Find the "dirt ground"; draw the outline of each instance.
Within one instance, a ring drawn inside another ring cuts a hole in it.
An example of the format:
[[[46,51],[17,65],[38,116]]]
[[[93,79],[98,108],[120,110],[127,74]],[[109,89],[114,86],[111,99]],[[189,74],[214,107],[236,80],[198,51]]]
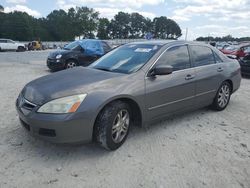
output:
[[[44,75],[51,74],[44,63],[49,52],[26,52],[20,53],[12,52],[0,53],[0,158],[0,187],[37,187],[80,187],[135,188],[139,187],[156,188],[200,188],[204,187],[219,188],[250,188],[250,79],[243,79],[240,89],[232,96],[230,104],[227,109],[221,112],[214,112],[207,108],[174,117],[145,129],[134,127],[124,145],[115,152],[109,152],[93,144],[76,146],[68,145],[54,145],[32,137],[21,127],[15,108],[15,101],[20,91],[27,82]]]

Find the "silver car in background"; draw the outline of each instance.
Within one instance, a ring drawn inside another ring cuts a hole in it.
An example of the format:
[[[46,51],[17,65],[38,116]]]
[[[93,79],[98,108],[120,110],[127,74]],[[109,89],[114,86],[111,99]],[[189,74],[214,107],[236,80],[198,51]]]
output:
[[[107,149],[114,150],[121,146],[126,139],[131,125],[147,126],[170,115],[207,106],[211,106],[214,110],[222,110],[226,108],[230,100],[230,95],[239,88],[241,80],[240,65],[236,60],[230,59],[211,46],[199,43],[182,41],[147,41],[123,45],[105,55],[87,68],[81,67],[55,73],[35,80],[27,84],[21,92],[16,102],[16,107],[23,126],[32,134],[49,141],[59,143],[88,142],[94,140]]]

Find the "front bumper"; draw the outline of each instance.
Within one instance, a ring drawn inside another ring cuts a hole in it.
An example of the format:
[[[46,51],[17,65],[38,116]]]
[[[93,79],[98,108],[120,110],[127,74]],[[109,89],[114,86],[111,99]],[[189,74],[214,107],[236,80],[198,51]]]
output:
[[[93,123],[87,114],[83,113],[61,114],[47,114],[37,113],[35,109],[29,112],[27,110],[20,107],[17,104],[16,107],[21,123],[26,130],[32,135],[53,143],[82,143],[91,142],[92,140]]]
[[[52,70],[61,70],[65,68],[65,61],[62,59],[56,59],[48,58],[47,61],[47,67]]]

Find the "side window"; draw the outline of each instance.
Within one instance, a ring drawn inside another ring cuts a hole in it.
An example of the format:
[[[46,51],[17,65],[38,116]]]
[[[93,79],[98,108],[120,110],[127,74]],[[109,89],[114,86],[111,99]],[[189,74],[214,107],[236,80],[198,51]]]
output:
[[[189,55],[187,46],[177,46],[169,49],[163,54],[162,55],[159,59],[157,63],[158,64],[164,64],[173,66],[173,69],[174,71],[186,69],[191,67]]]
[[[7,40],[0,40],[0,43],[7,43]]]
[[[205,46],[190,46],[193,56],[194,62],[196,67],[201,66],[213,64],[215,64],[215,58],[211,49]]]
[[[109,45],[105,42],[102,41],[101,44],[102,42],[102,46],[103,48],[105,53],[109,52],[111,49]]]

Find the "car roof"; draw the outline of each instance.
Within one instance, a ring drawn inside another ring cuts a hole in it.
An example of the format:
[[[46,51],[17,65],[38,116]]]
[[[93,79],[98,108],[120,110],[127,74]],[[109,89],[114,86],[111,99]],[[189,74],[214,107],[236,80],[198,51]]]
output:
[[[199,45],[211,47],[212,46],[204,43],[205,42],[193,41],[177,40],[146,40],[148,41],[132,42],[127,44],[139,44],[154,45],[158,45],[162,46],[167,45],[179,45],[186,44],[195,45]]]
[[[78,40],[76,41],[88,42],[86,41],[92,42],[96,41],[97,42],[102,42],[104,40],[94,39],[80,39],[82,40]]]

